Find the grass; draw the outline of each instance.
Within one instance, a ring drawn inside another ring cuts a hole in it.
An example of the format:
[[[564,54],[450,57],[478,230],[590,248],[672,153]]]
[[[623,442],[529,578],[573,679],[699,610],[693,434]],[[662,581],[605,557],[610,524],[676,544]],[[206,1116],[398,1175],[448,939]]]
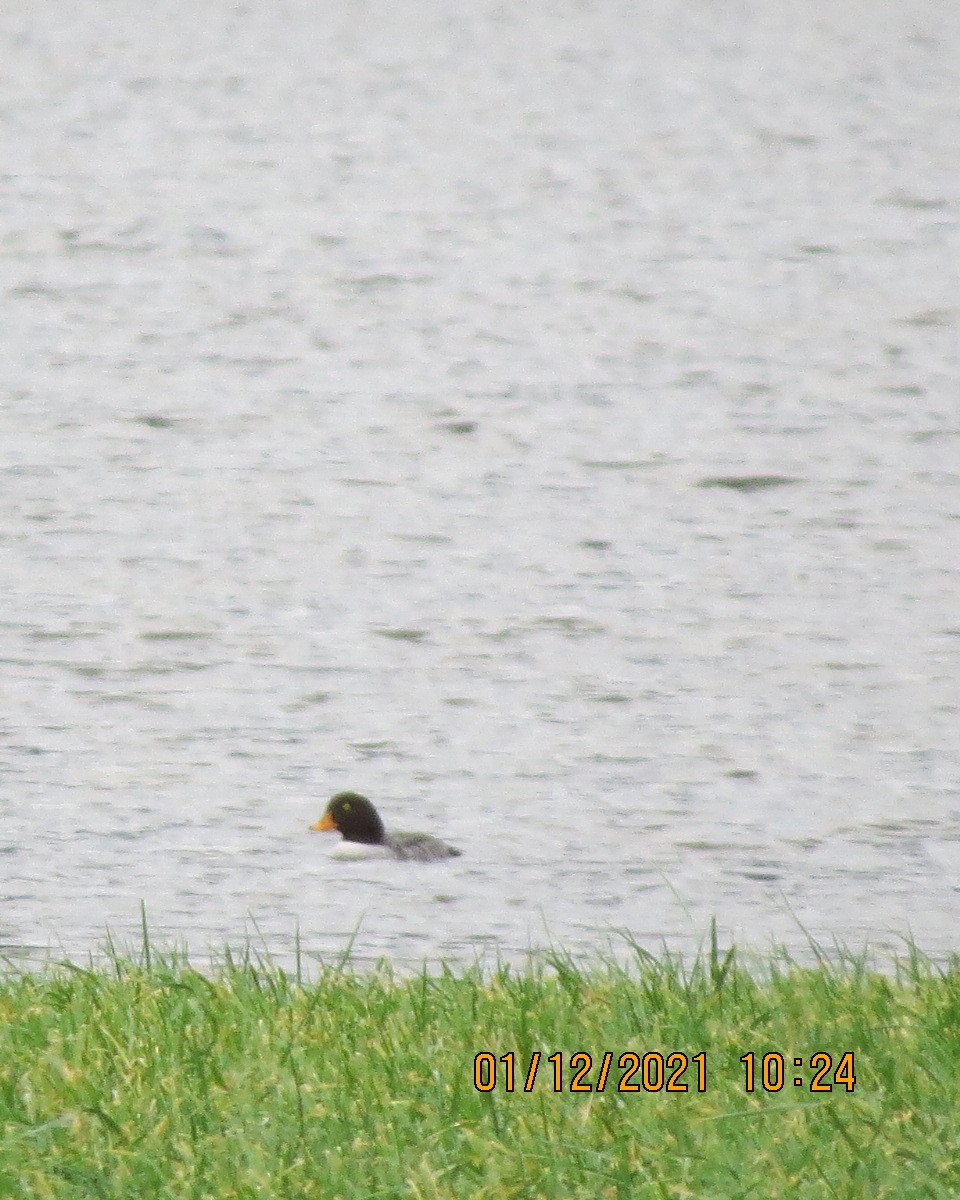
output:
[[[385,965],[361,975],[342,963],[308,981],[247,956],[199,972],[182,956],[152,952],[146,940],[140,952],[93,970],[66,964],[0,977],[0,1196],[38,1200],[170,1200],[246,1198],[468,1198],[715,1198],[955,1197],[960,1190],[960,964],[937,967],[912,948],[882,973],[855,957],[805,968],[777,955],[750,972],[713,940],[692,966],[636,948],[628,965],[603,960],[585,967],[558,953],[523,968],[447,969],[400,977]],[[618,1091],[620,1053],[706,1053],[706,1090],[698,1091],[694,1064],[682,1076],[687,1092]],[[829,1083],[846,1051],[854,1053],[856,1087],[812,1093],[811,1055],[832,1055]],[[760,1086],[763,1053],[784,1054],[786,1083],[780,1091]],[[497,1074],[491,1091],[475,1088],[474,1059],[489,1051]],[[572,1093],[576,1051],[593,1055],[586,1092]],[[756,1052],[757,1090],[747,1093],[741,1055]],[[523,1087],[535,1050],[543,1056],[530,1092]],[[605,1089],[596,1090],[605,1051],[613,1055]],[[515,1091],[507,1092],[507,1052],[515,1052]],[[558,1092],[549,1055],[560,1051]]]

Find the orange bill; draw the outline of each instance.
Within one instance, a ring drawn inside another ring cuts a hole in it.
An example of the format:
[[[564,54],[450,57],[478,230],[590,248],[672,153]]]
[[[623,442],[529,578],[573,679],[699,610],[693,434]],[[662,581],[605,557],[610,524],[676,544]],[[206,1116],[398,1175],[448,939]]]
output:
[[[313,831],[336,831],[336,826],[331,815],[328,811],[322,818],[309,827]]]

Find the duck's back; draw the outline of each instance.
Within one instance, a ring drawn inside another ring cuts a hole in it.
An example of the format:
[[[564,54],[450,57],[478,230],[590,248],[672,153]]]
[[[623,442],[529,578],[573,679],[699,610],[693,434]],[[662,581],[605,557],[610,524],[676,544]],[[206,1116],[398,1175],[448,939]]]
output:
[[[448,857],[461,855],[460,850],[431,835],[420,833],[396,831],[386,835],[386,843],[397,858],[403,860],[424,862],[441,860]]]

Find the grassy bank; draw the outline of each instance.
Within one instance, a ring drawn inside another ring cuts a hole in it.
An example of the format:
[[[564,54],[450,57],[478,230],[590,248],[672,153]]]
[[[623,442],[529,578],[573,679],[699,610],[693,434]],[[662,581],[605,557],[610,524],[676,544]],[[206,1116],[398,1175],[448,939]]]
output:
[[[960,967],[939,971],[913,952],[882,974],[854,961],[805,969],[777,959],[750,973],[713,947],[692,967],[638,953],[629,967],[601,963],[583,969],[558,955],[538,967],[396,976],[385,968],[364,975],[336,967],[308,984],[262,964],[227,960],[213,972],[145,953],[95,972],[64,965],[0,980],[0,1196],[166,1200],[247,1198],[512,1197],[678,1197],[948,1197],[960,1193]],[[754,1091],[747,1091],[748,1054],[753,1052]]]

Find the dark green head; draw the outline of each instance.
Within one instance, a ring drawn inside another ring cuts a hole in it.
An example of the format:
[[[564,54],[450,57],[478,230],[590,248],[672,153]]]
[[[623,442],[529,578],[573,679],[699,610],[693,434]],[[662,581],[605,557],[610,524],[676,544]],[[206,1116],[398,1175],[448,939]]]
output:
[[[337,830],[346,841],[374,845],[383,845],[385,832],[381,818],[370,801],[359,793],[347,791],[338,793],[331,798],[321,819],[310,828],[316,831]]]

